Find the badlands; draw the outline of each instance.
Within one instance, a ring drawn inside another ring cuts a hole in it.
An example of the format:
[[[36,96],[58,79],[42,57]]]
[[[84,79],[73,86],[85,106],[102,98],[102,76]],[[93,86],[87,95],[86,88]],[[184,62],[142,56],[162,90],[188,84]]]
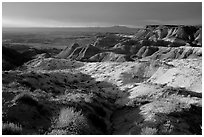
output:
[[[163,25],[148,25],[132,34],[116,33],[106,33],[102,35],[97,35],[94,42],[86,45],[82,45],[75,43],[63,49],[61,52],[54,54],[54,51],[40,51],[29,47],[25,52],[21,53],[7,47],[3,47],[2,60],[3,65],[2,78],[2,108],[3,134],[17,134],[65,135],[69,134],[80,135],[93,135],[97,134],[102,135],[202,135],[202,30],[201,26]]]

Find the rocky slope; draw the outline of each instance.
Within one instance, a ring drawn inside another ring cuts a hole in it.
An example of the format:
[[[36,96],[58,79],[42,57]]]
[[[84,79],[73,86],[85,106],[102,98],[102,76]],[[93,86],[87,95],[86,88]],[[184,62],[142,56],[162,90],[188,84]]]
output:
[[[97,61],[97,62],[104,61],[130,61],[141,58],[148,57],[148,59],[179,59],[192,58],[197,57],[202,55],[201,49],[202,41],[202,28],[199,26],[182,26],[166,25],[162,26],[154,25],[150,25],[143,29],[139,29],[134,35],[112,34],[108,34],[105,36],[98,38],[93,45],[83,46],[76,48],[77,42],[70,47],[65,48],[57,57],[60,58],[70,58],[81,61]],[[117,59],[122,58],[124,59]]]
[[[30,88],[30,92],[36,96],[46,95],[51,97],[46,99],[49,103],[58,104],[58,106],[64,105],[69,106],[73,106],[73,102],[77,103],[79,108],[83,110],[82,113],[88,118],[90,126],[93,126],[95,132],[83,133],[84,134],[201,134],[202,98],[202,83],[201,58],[193,59],[179,59],[171,61],[163,61],[157,60],[153,62],[146,61],[132,62],[102,62],[92,63],[80,62],[62,59],[46,58],[40,58],[24,64],[26,71],[11,71],[3,73],[3,98],[8,101],[8,96],[21,94],[23,88]],[[98,114],[97,110],[92,111],[90,110],[85,111],[82,107],[92,107],[88,109],[94,109],[94,105],[87,100],[93,100],[96,96],[99,102],[94,102],[95,106],[107,115],[100,116],[102,112]],[[95,118],[106,122],[101,124],[105,127],[97,127],[91,120],[89,116],[94,115],[98,116]],[[60,134],[55,127],[50,130],[44,127],[49,134]],[[14,109],[4,104],[5,111],[12,114]],[[17,121],[21,124],[25,126],[25,132],[30,129],[23,122]],[[8,119],[12,121],[13,115],[4,116],[4,119]],[[51,113],[58,114],[60,109],[54,111],[49,107]],[[51,119],[56,116],[58,115],[53,115],[48,117]],[[37,94],[38,90],[42,91]],[[17,109],[16,112],[21,111]],[[25,118],[24,120],[29,120]],[[36,133],[37,132],[32,129]]]
[[[60,135],[75,134],[79,135],[83,134],[142,135],[189,135],[202,134],[202,51],[198,43],[196,47],[190,45],[173,47],[168,44],[159,46],[151,45],[144,45],[151,41],[155,36],[157,40],[168,41],[163,38],[176,37],[190,44],[195,42],[194,36],[199,37],[198,28],[181,28],[166,25],[168,26],[150,26],[132,36],[120,34],[111,34],[118,39],[112,41],[108,38],[110,34],[102,38],[97,40],[95,44],[85,46],[81,46],[74,44],[70,47],[65,48],[62,52],[54,57],[49,57],[44,54],[38,55],[33,59],[25,63],[17,70],[2,71],[2,108],[3,134],[39,134]],[[150,33],[142,31],[150,30],[155,34],[151,33],[152,38],[149,37]],[[164,32],[153,32],[161,28],[164,29]],[[192,36],[189,32],[189,29],[194,33]],[[110,44],[106,46],[106,41]],[[180,32],[184,33],[181,36]]]
[[[145,28],[150,32],[144,37],[154,41],[159,40],[170,41],[168,42],[174,43],[180,45],[193,44],[201,45],[202,38],[201,33],[202,29],[201,26],[186,26],[166,25],[162,26],[154,25],[149,25]]]

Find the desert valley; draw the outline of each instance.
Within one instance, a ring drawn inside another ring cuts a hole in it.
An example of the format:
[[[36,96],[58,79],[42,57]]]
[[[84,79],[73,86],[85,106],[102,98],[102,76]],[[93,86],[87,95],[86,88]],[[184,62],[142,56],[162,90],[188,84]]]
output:
[[[130,28],[123,26],[106,27],[102,28],[69,28],[65,29],[55,28],[52,29],[40,28],[34,30],[30,29],[3,29],[2,64],[2,122],[3,134],[19,134],[64,135],[71,134],[78,135],[85,134],[92,135],[96,134],[101,135],[190,135],[202,135],[202,26],[178,25],[147,25],[142,28]]]

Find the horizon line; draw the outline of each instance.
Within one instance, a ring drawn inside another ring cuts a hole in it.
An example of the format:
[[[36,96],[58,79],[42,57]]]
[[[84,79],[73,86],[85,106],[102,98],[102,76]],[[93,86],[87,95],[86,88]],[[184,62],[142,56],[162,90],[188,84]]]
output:
[[[139,28],[144,27],[147,25],[140,26],[136,26],[122,25],[114,25],[110,26],[50,26],[44,27],[46,26],[41,27],[37,26],[27,27],[21,27],[15,26],[17,27],[12,27],[2,26],[2,28],[104,28],[119,27],[134,28]]]
[[[192,25],[194,24],[189,25],[191,24],[186,25],[188,24],[147,24],[145,25],[136,26],[124,25],[119,25],[103,26],[50,26],[44,27],[46,26],[41,27],[37,26],[27,27],[12,27],[2,26],[2,29],[11,29],[14,28],[12,29],[22,28],[20,29],[27,28],[104,28],[119,27],[134,28],[144,28],[145,26],[158,25],[164,26],[168,25],[183,26],[202,26],[202,24]]]

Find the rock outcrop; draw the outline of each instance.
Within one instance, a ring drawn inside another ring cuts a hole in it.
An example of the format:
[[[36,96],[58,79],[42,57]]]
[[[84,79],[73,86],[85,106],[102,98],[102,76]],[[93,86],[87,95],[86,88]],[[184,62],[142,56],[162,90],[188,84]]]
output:
[[[78,47],[79,47],[79,44],[75,43],[73,45],[69,46],[68,46],[55,57],[60,58],[65,58],[69,57],[70,54]]]
[[[177,46],[183,46],[187,44],[193,45],[191,44],[196,43],[199,44],[196,46],[199,46],[203,43],[200,43],[201,38],[202,39],[199,35],[201,35],[201,26],[189,26],[179,25],[181,26],[175,25],[160,25],[162,26],[156,25],[148,25],[142,32],[143,34],[141,35],[145,37],[138,36],[140,37],[137,38],[143,39],[147,39],[151,41],[151,40],[156,42],[157,41],[159,40],[168,41],[172,43]],[[197,40],[198,39],[200,40]]]
[[[152,25],[144,29],[141,29],[134,34],[108,34],[99,38],[94,44],[87,45],[75,44],[64,49],[61,53],[54,57],[46,53],[35,55],[33,59],[23,64],[16,70],[2,71],[2,110],[3,134],[15,134],[16,131],[20,134],[36,134],[67,135],[72,134],[81,135],[85,134],[126,135],[202,135],[202,57],[201,28],[196,26],[184,26],[166,25],[164,26]],[[15,61],[21,61],[22,54],[3,47],[3,67],[7,62],[15,65]],[[36,53],[32,50],[24,53]]]
[[[164,47],[160,47],[155,53],[150,56],[146,57],[146,59],[156,60],[157,59],[163,60],[170,59],[180,59],[195,58],[202,57],[202,48],[200,47],[167,47],[169,48]]]
[[[172,25],[147,25],[145,29],[140,29],[134,34],[130,35],[122,34],[107,34],[103,36],[98,38],[93,45],[83,46],[79,46],[78,44],[74,44],[70,47],[65,48],[57,57],[62,58],[66,58],[73,59],[81,61],[94,61],[98,62],[103,61],[131,61],[144,58],[153,60],[158,59],[180,59],[201,57],[202,55],[201,49],[202,41],[202,30],[201,26],[194,26]]]

